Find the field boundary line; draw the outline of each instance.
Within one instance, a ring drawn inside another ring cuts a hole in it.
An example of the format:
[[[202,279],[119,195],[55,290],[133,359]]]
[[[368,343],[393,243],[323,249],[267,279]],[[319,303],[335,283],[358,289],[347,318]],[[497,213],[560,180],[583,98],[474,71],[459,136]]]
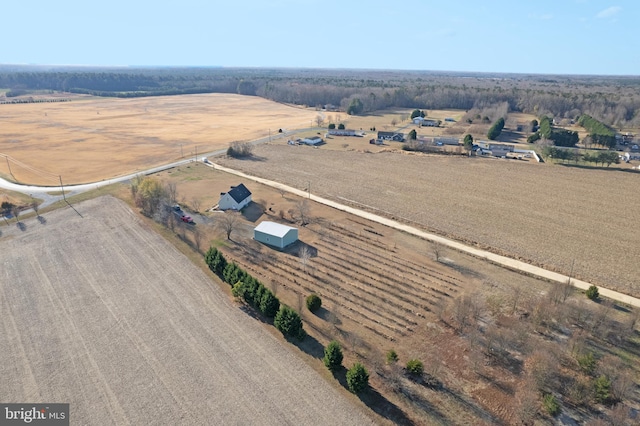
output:
[[[470,246],[432,233],[426,232],[406,224],[342,204],[278,182],[250,175],[240,171],[222,166],[218,164],[212,163],[207,165],[217,170],[243,177],[265,185],[280,189],[299,196],[357,216],[421,238],[491,262],[506,268],[547,280],[560,283],[570,282],[572,286],[582,290],[587,290],[592,284],[588,282],[574,278],[514,259],[479,249]],[[635,307],[640,307],[640,299],[602,287],[598,287],[601,296]]]

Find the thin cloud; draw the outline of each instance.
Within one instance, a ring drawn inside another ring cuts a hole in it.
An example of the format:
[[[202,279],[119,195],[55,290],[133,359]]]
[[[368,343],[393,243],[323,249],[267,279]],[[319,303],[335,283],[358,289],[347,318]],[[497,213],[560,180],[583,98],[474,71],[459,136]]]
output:
[[[610,18],[614,16],[619,13],[622,9],[621,7],[617,6],[613,6],[599,12],[596,16],[598,18],[602,18],[602,19],[606,18]]]

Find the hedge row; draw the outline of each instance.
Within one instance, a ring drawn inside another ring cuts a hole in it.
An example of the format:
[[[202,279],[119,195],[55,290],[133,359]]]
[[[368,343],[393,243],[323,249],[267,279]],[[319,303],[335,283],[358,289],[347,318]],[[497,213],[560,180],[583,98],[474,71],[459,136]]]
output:
[[[301,319],[297,313],[286,305],[282,305],[277,297],[259,281],[241,268],[234,262],[229,263],[218,249],[211,247],[205,254],[205,261],[209,268],[225,282],[232,286],[232,294],[242,299],[247,303],[269,318],[274,318],[274,325],[286,336],[296,337],[302,339],[306,334],[303,329]]]

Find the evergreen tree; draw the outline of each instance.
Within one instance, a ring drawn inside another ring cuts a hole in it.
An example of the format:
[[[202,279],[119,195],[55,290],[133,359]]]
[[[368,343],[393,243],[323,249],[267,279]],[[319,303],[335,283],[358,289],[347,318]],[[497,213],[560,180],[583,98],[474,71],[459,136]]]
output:
[[[358,394],[365,390],[368,386],[369,374],[364,366],[360,363],[356,362],[353,367],[348,370],[346,374],[346,378],[349,390],[353,393]]]
[[[324,351],[324,356],[323,360],[324,364],[330,371],[334,372],[338,370],[342,365],[343,357],[341,346],[337,341],[333,340],[327,346]]]

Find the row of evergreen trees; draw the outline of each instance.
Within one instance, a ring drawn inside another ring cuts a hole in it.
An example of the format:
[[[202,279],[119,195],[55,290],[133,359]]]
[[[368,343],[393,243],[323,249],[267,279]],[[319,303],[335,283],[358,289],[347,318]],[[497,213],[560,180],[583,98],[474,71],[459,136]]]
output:
[[[306,336],[300,315],[289,307],[280,303],[279,299],[258,280],[241,268],[234,262],[228,262],[221,252],[211,246],[205,254],[205,261],[211,271],[217,275],[225,282],[232,286],[232,295],[241,299],[268,318],[273,318],[275,327],[287,337],[294,337],[301,340]]]
[[[615,131],[610,128],[603,123],[584,113],[578,120],[578,124],[587,130],[591,139],[594,144],[609,148],[615,148],[616,146]]]

